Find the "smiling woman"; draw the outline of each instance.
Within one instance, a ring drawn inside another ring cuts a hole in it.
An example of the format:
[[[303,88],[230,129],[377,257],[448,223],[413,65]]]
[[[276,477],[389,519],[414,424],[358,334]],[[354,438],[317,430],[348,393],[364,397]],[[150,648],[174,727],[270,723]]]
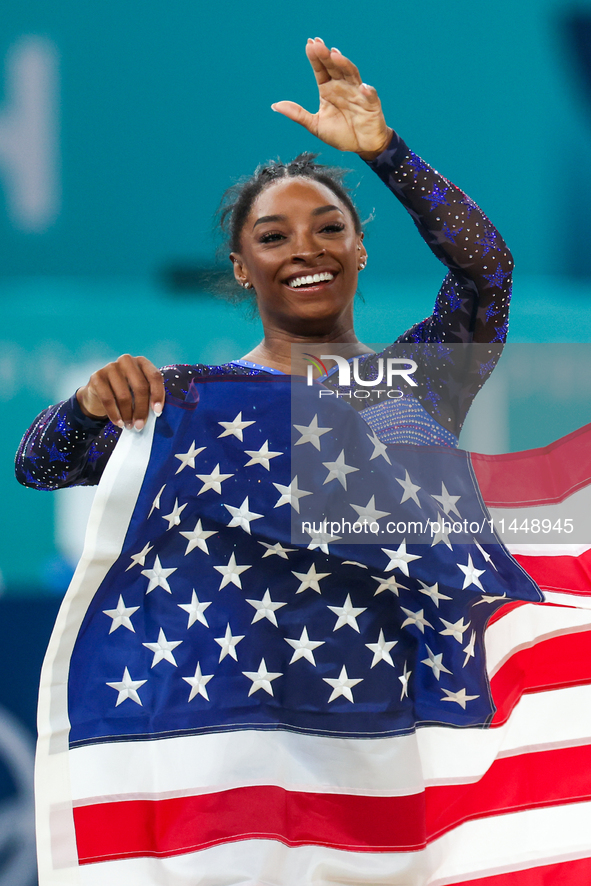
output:
[[[427,724],[481,730],[494,714],[486,669],[483,633],[497,599],[537,600],[539,593],[503,548],[468,538],[460,558],[442,528],[429,546],[398,538],[396,550],[365,542],[352,550],[322,530],[309,531],[310,544],[295,540],[289,517],[301,519],[306,501],[334,502],[344,489],[343,508],[371,527],[392,514],[405,527],[455,514],[485,516],[464,454],[453,450],[470,402],[493,369],[507,332],[512,258],[500,234],[472,200],[423,161],[386,124],[376,90],[364,84],[354,63],[316,37],[305,48],[319,87],[320,107],[315,115],[285,100],[272,107],[336,148],[358,154],[394,194],[447,271],[432,312],[378,355],[355,337],[352,309],[359,275],[368,261],[359,215],[337,172],[316,163],[313,154],[259,168],[250,179],[228,191],[222,209],[236,282],[255,297],[265,334],[252,352],[221,366],[175,365],[159,370],[146,358],[126,354],[97,372],[68,400],[44,410],[26,433],[17,456],[17,476],[23,484],[43,490],[102,482],[87,547],[64,606],[46,665],[41,705],[38,824],[41,886],[65,883],[56,858],[63,841],[72,840],[70,866],[87,865],[84,883],[189,885],[199,884],[433,883],[437,877],[436,837],[469,816],[454,802],[445,825],[433,825],[423,798],[425,779],[416,727]],[[326,352],[349,359],[366,397],[346,399],[334,366],[307,387],[291,357],[294,344],[322,371]],[[409,384],[380,401],[376,384],[408,359],[416,369]],[[317,395],[308,414],[292,418],[290,394],[302,391]],[[452,345],[485,344],[483,351],[454,360]],[[443,755],[433,781],[456,783]],[[460,467],[452,482],[439,465]],[[64,778],[57,777],[59,760],[68,762]],[[49,811],[63,808],[65,826]]]
[[[371,349],[357,339],[352,318],[358,275],[368,262],[358,212],[341,181],[343,172],[314,163],[314,155],[303,154],[287,165],[277,163],[259,167],[251,179],[227,191],[220,215],[228,233],[236,281],[255,296],[265,333],[261,343],[248,354],[223,366],[171,366],[159,371],[147,358],[124,355],[100,370],[70,400],[42,412],[23,441],[17,460],[17,476],[22,484],[44,489],[97,483],[118,438],[118,428],[143,428],[150,408],[159,416],[166,393],[185,398],[192,379],[201,376],[291,372],[292,344],[343,343],[349,358],[363,355],[361,372],[375,372]],[[273,109],[299,123],[329,145],[358,154],[376,172],[410,214],[423,238],[449,271],[438,294],[433,314],[399,337],[395,343],[501,343],[506,339],[513,261],[502,237],[474,202],[409,149],[386,123],[376,89],[363,83],[355,65],[335,48],[329,50],[320,38],[307,40],[306,52],[319,86],[320,110],[314,115],[289,100],[273,104]],[[431,427],[422,442],[443,438],[454,446],[472,399],[495,366],[491,351],[459,386],[448,366],[426,372],[416,396],[408,403],[410,422]],[[56,423],[66,420],[72,431],[59,460],[51,460],[38,441],[52,439]],[[398,426],[402,416],[388,418],[388,427]],[[416,433],[409,427],[409,439],[416,441]]]

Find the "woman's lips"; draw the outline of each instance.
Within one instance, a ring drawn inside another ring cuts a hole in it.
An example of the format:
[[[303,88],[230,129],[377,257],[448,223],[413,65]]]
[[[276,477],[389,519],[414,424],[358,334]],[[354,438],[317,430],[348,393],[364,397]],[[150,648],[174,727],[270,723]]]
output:
[[[332,284],[337,275],[337,272],[331,271],[318,271],[313,273],[293,275],[283,283],[293,292],[315,292],[326,288]]]

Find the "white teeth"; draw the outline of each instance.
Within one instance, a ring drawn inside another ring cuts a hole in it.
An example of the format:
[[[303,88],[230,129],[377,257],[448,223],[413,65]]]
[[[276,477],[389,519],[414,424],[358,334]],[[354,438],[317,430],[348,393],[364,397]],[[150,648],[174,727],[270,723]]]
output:
[[[318,274],[302,276],[289,281],[288,285],[292,288],[296,288],[321,282],[328,282],[334,279],[334,274],[327,272],[323,272]]]

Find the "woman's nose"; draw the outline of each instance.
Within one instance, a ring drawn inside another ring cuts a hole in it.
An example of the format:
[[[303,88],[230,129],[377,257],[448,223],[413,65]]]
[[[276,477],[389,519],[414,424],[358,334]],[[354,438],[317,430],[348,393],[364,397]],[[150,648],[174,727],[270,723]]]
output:
[[[293,256],[294,260],[299,260],[304,262],[322,255],[325,251],[324,247],[316,241],[313,235],[307,233],[303,233],[295,239],[293,246]]]

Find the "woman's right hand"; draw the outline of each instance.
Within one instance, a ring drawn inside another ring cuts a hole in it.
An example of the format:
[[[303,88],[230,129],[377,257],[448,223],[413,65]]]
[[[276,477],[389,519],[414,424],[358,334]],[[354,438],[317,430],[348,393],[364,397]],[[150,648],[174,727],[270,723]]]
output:
[[[161,414],[165,397],[163,378],[161,372],[144,356],[133,357],[129,354],[125,354],[92,374],[88,383],[76,392],[77,400],[84,414],[90,417],[99,418],[107,417],[117,426],[141,430],[144,426],[151,407],[157,416]]]

